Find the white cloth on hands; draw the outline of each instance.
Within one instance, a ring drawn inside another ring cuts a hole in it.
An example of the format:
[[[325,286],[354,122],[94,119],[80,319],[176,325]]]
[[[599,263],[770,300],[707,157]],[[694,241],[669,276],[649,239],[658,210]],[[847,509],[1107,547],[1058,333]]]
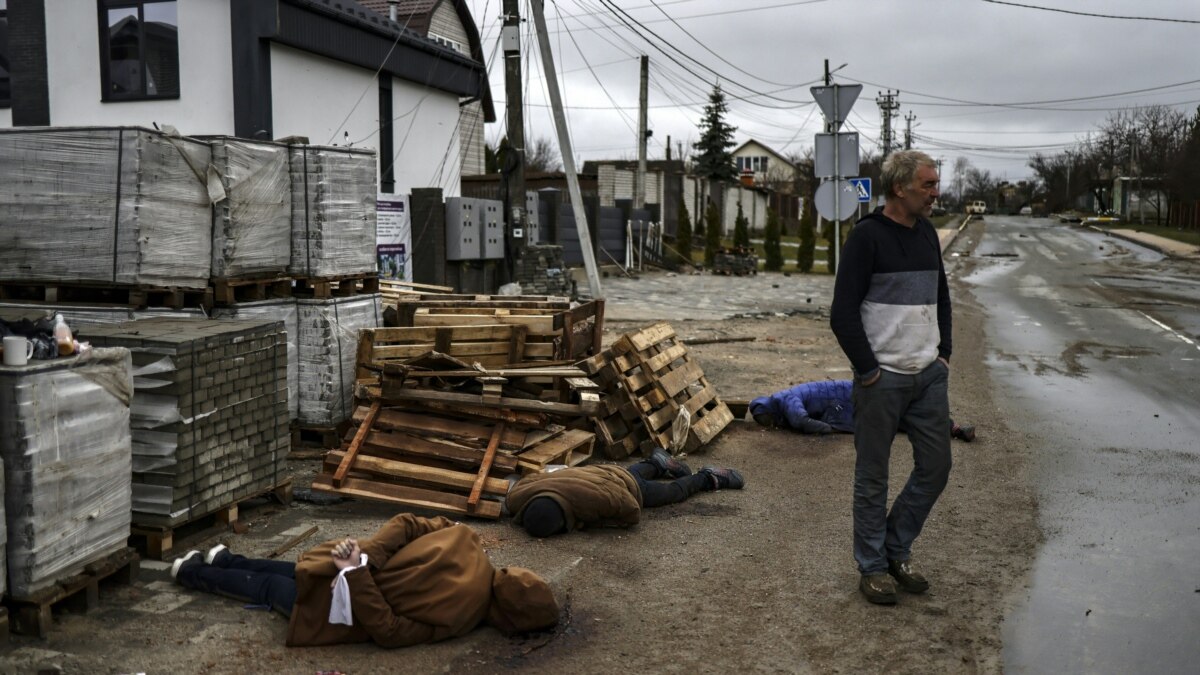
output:
[[[351,602],[349,585],[345,578],[347,572],[365,566],[368,561],[367,553],[360,553],[360,561],[357,566],[344,568],[339,572],[333,583],[332,600],[329,616],[329,624],[353,625]]]

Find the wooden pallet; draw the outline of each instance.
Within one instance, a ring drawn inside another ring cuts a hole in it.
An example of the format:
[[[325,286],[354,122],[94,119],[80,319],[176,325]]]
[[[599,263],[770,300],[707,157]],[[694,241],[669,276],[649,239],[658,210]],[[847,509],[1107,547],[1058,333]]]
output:
[[[595,420],[597,432],[604,440],[604,452],[614,458],[621,458],[633,452],[632,443],[645,454],[659,447],[671,447],[671,428],[680,410],[687,410],[691,421],[687,439],[680,451],[692,452],[711,441],[734,418],[728,408],[719,398],[715,388],[706,379],[701,368],[668,323],[659,323],[646,329],[627,334],[618,339],[610,349],[579,364],[613,399]]]
[[[177,535],[182,537],[186,531],[191,539],[201,539],[234,526],[239,516],[239,505],[252,499],[268,496],[285,505],[291,504],[293,497],[293,485],[292,478],[288,477],[273,487],[248,494],[225,506],[205,514],[196,515],[188,520],[171,526],[137,523],[131,526],[131,544],[136,545],[148,558],[162,560],[170,556],[175,551]]]
[[[190,307],[211,307],[213,300],[211,288],[195,289],[172,287],[85,284],[56,283],[50,284],[21,281],[0,281],[0,300],[40,302],[56,304],[96,304],[125,306],[133,309],[160,308],[180,309]]]
[[[576,466],[589,460],[592,456],[595,434],[577,429],[572,429],[541,442],[517,454],[516,458],[522,473],[542,473],[550,464],[559,464],[569,466]]]
[[[389,328],[369,328],[361,330],[356,358],[358,366],[357,376],[359,380],[374,378],[368,367],[402,362],[432,351],[459,359],[468,363],[477,363],[489,367],[518,363],[524,361],[531,347],[533,354],[552,356],[553,347],[526,345],[527,330],[523,325],[483,325]]]
[[[81,573],[59,580],[53,585],[35,592],[28,597],[7,597],[5,601],[12,612],[12,631],[22,635],[35,635],[41,638],[46,638],[53,622],[52,611],[55,606],[68,606],[77,611],[88,612],[99,605],[100,583],[108,578],[126,584],[135,583],[139,572],[139,557],[132,548],[121,548],[88,564]]]
[[[360,274],[315,278],[299,277],[294,280],[293,294],[300,297],[326,299],[324,298],[345,297],[362,294],[378,293],[380,289],[380,280],[375,273]]]
[[[292,453],[315,449],[330,449],[340,447],[346,431],[350,423],[346,421],[336,426],[322,426],[306,425],[295,422],[291,423],[291,443]]]
[[[213,302],[220,306],[233,305],[238,303],[258,301],[276,298],[288,298],[293,296],[293,283],[291,277],[273,275],[265,278],[235,279],[214,279],[212,283]]]

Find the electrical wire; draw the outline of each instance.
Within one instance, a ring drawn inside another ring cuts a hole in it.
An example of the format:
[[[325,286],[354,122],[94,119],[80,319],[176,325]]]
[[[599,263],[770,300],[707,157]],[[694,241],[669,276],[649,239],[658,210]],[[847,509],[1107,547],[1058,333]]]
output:
[[[1096,18],[1162,22],[1186,24],[1200,24],[1200,20],[1137,16],[1115,15],[1086,12],[1030,5],[999,0],[983,0],[983,2],[1000,5],[1004,5],[1027,9]]]

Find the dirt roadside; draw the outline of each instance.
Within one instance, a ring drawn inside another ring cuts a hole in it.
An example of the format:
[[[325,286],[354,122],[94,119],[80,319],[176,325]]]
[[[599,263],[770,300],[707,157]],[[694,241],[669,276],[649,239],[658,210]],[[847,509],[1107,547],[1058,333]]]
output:
[[[1001,416],[990,395],[981,309],[961,282],[954,281],[955,349],[951,379],[951,408],[957,420],[976,424],[980,435],[972,445],[954,441],[955,465],[950,482],[914,551],[934,586],[924,596],[903,596],[898,607],[873,607],[860,598],[850,544],[850,489],[854,457],[851,436],[808,437],[736,421],[703,453],[686,458],[694,469],[708,463],[736,466],[747,478],[746,490],[699,495],[683,504],[647,511],[636,529],[589,531],[537,542],[506,522],[475,522],[496,564],[523,564],[549,577],[564,608],[562,625],[553,633],[510,641],[489,628],[446,643],[389,651],[365,645],[309,649],[283,648],[284,621],[225,599],[183,591],[171,584],[164,566],[147,564],[136,586],[102,588],[100,607],[85,615],[62,615],[48,641],[17,637],[0,654],[0,672],[35,672],[44,666],[68,673],[174,673],[311,672],[336,669],[349,673],[497,672],[502,671],[605,673],[634,668],[644,672],[1000,672],[1000,626],[1010,592],[1021,587],[1039,539],[1034,498],[1026,474],[1031,442]],[[798,313],[774,312],[721,320],[671,321],[682,337],[753,336],[756,341],[693,346],[693,353],[724,398],[750,398],[806,380],[848,377],[846,362],[828,329],[827,314],[798,297]],[[337,536],[368,534],[391,515],[389,507],[351,502],[322,506],[297,501],[291,508],[245,509],[250,531],[218,538],[247,555],[262,555],[299,530],[318,524],[320,531],[309,543]],[[896,494],[912,466],[907,442],[900,436],[893,453],[891,491]],[[660,317],[611,320],[605,332],[609,340]],[[316,462],[293,462],[299,486],[316,468]],[[946,260],[953,278],[974,264],[966,257]],[[678,297],[686,300],[691,279],[678,277]]]

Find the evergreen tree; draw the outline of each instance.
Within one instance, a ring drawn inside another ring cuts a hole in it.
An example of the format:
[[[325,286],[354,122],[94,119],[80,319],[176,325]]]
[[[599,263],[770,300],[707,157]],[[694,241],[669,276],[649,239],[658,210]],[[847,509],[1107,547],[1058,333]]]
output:
[[[692,230],[690,220],[690,215],[687,209],[686,202],[681,198],[679,208],[678,227],[676,235],[676,248],[682,264],[692,265]]]
[[[750,240],[748,220],[745,216],[743,210],[741,203],[739,201],[737,215],[735,219],[735,223],[733,243],[734,247],[743,247],[748,248],[750,245]]]
[[[770,208],[767,212],[767,220],[764,233],[765,270],[777,272],[782,270],[783,264],[781,245],[781,235],[780,220],[775,210]]]
[[[797,260],[798,270],[802,273],[811,273],[814,262],[815,240],[814,221],[812,214],[811,198],[806,198],[799,228],[799,235],[800,239]]]
[[[714,264],[716,251],[721,245],[721,230],[718,211],[714,203],[710,202],[706,211],[705,244],[705,253],[704,260],[706,266],[710,267]]]
[[[695,174],[711,181],[732,181],[737,179],[737,171],[730,151],[735,145],[733,138],[736,128],[729,125],[724,119],[729,110],[719,84],[714,86],[709,98],[709,102],[704,108],[703,117],[699,125],[700,137],[693,147],[698,151],[694,168]]]

